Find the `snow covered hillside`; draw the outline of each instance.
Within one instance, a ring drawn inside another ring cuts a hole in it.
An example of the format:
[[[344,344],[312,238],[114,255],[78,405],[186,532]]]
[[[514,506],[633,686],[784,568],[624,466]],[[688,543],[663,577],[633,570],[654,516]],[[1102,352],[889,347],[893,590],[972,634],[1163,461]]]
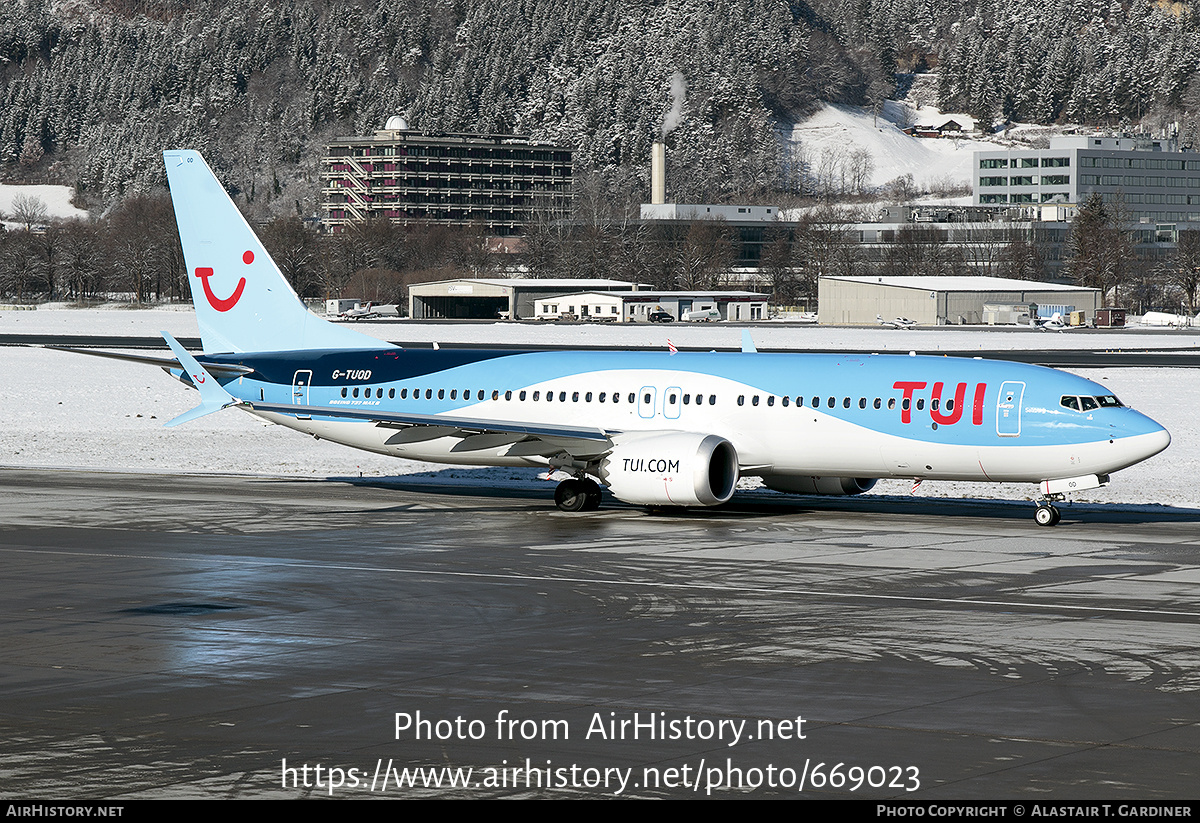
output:
[[[47,219],[85,219],[89,216],[87,211],[79,209],[72,205],[71,201],[75,195],[74,189],[68,186],[52,185],[18,185],[0,184],[0,212],[10,225],[13,221],[14,200],[20,197],[37,198],[45,205]]]

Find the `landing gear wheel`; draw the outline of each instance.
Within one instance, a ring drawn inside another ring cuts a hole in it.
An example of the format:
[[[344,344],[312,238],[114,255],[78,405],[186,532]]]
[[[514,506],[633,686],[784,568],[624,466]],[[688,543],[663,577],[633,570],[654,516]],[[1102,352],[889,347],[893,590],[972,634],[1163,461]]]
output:
[[[601,490],[598,484],[588,478],[582,481],[585,488],[585,493],[586,501],[582,511],[595,511],[600,507],[602,496]]]
[[[1038,525],[1048,527],[1057,525],[1061,519],[1061,515],[1058,509],[1052,505],[1046,504],[1039,504],[1035,512],[1035,520]]]
[[[600,489],[593,481],[571,478],[561,482],[557,487],[555,493],[555,503],[560,510],[572,513],[597,509],[600,502]]]

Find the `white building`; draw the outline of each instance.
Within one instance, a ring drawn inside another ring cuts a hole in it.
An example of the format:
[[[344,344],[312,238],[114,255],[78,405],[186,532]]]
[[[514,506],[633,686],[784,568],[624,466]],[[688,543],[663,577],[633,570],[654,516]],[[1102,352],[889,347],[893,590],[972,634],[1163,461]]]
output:
[[[721,320],[754,321],[767,319],[769,296],[760,293],[744,291],[649,291],[641,289],[627,292],[583,292],[543,298],[534,301],[535,317],[546,320],[569,319],[620,322],[648,322],[651,313],[665,311],[677,320],[683,319],[684,312],[718,311]]]

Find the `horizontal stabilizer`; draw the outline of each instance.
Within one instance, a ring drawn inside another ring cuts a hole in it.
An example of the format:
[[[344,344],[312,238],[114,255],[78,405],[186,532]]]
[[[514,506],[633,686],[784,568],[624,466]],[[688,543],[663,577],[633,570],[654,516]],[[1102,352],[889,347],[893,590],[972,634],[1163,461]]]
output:
[[[201,405],[169,421],[164,427],[173,427],[239,403],[217,381],[211,374],[166,331],[160,332],[201,396]]]

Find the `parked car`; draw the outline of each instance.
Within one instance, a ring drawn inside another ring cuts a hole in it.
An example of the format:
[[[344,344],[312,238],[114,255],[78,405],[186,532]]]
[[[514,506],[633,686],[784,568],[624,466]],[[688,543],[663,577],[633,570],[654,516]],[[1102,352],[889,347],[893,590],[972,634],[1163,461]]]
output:
[[[658,309],[649,313],[648,318],[649,322],[656,323],[670,323],[675,320],[674,316],[662,309]]]

